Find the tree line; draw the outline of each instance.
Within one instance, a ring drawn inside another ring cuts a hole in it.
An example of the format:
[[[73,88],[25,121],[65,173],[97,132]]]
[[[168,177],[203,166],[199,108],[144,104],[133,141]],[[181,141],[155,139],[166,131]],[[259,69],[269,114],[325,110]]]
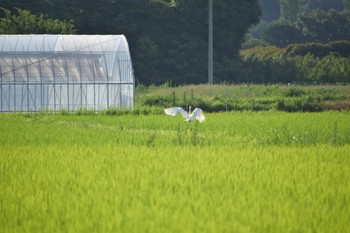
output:
[[[340,40],[349,40],[350,36],[350,0],[259,0],[262,8],[262,19],[258,24],[251,28],[246,38],[243,48],[253,47],[259,45],[272,45],[280,47],[284,47],[294,43],[306,43],[310,42],[323,43]],[[275,9],[273,14],[266,8],[270,5]]]
[[[214,82],[275,82],[340,80],[349,83],[348,65],[349,61],[348,56],[334,50],[330,43],[337,41],[350,40],[350,0],[214,0]],[[44,33],[51,34],[123,34],[127,37],[132,57],[136,82],[147,85],[166,83],[170,84],[207,83],[208,20],[208,0],[86,0],[3,0],[0,4],[0,34]],[[284,53],[273,58],[261,59],[266,56],[266,50],[273,54],[280,48],[284,51],[288,46],[289,50],[292,44],[296,44],[294,49],[307,51],[303,54]],[[341,73],[336,74],[337,78],[329,78],[334,70],[338,61],[342,64]],[[319,56],[314,51],[322,52],[326,46],[327,50],[325,55]]]
[[[260,46],[240,51],[243,62],[237,71],[239,73],[237,82],[270,83],[306,83],[313,84],[317,83],[330,84],[341,84],[350,83],[350,41],[336,41],[325,44],[317,43],[293,44],[283,48],[272,46]]]
[[[278,82],[317,83],[350,83],[350,0],[259,0],[263,11],[262,19],[258,24],[251,28],[242,47],[245,48],[241,52],[242,61],[239,66],[236,82]],[[274,15],[270,12],[266,10],[266,4],[279,5],[279,11]]]
[[[93,0],[30,0],[26,1],[14,0],[2,0],[0,5],[3,9],[2,14],[3,19],[0,28],[1,33],[68,33],[89,34],[123,34],[127,37],[132,56],[135,74],[137,81],[144,84],[156,84],[170,82],[175,84],[190,83],[207,83],[208,16],[208,1],[198,0],[104,0],[97,1]],[[235,64],[239,58],[239,52],[240,46],[248,29],[259,21],[261,13],[258,0],[215,0],[213,9],[214,19],[214,56],[215,66],[214,74],[216,82],[233,79]],[[34,25],[31,32],[18,24],[18,30],[13,30],[13,25],[6,24],[6,19],[15,18],[19,20],[25,16],[29,19],[28,13],[35,15],[40,23],[50,18],[61,20],[55,24],[62,31],[52,30],[37,30]],[[9,10],[13,16],[10,17]],[[67,27],[68,31],[62,27]],[[61,26],[57,25],[62,22]]]

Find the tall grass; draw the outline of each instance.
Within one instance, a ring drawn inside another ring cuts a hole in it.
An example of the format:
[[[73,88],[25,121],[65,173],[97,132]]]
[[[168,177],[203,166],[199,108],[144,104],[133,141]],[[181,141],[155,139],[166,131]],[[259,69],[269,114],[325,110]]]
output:
[[[104,116],[104,114],[84,115],[36,114],[11,114],[1,115],[1,126],[4,137],[0,141],[0,145],[7,145],[14,142],[14,145],[33,144],[41,145],[54,144],[64,145],[77,144],[81,145],[100,144],[135,145],[172,146],[183,145],[220,146],[229,144],[258,146],[271,145],[292,145],[299,146],[323,144],[334,145],[345,145],[350,143],[350,126],[349,122],[350,116],[349,112],[298,113],[268,112],[248,112],[234,112],[206,114],[207,120],[204,124],[194,122],[187,124],[181,116],[171,117],[164,114],[138,115],[125,113],[121,115]]]
[[[207,114],[207,120],[204,124],[183,122],[181,118],[162,115],[128,115],[112,116],[100,115],[8,114],[0,115],[0,221],[0,232],[308,232],[346,232],[348,227],[350,184],[350,171],[349,112],[310,113],[252,112],[232,112],[228,113]]]
[[[157,106],[166,107],[178,105],[187,108],[189,105],[199,107],[208,112],[219,112],[235,110],[238,111],[260,111],[275,110],[291,112],[316,112],[332,110],[350,110],[350,86],[329,85],[317,86],[283,85],[256,85],[252,84],[230,85],[221,84],[223,85],[192,85],[175,87],[163,86],[158,87],[154,86],[146,87],[141,85],[137,87],[136,94],[136,104],[137,108],[141,108],[145,106]]]

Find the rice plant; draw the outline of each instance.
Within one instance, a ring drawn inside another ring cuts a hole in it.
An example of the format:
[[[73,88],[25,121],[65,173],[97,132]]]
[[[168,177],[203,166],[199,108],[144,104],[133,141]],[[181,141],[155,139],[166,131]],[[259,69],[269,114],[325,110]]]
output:
[[[207,114],[207,121],[202,124],[188,124],[180,117],[169,118],[164,115],[142,115],[126,114],[120,115],[22,114],[6,114],[0,115],[0,232],[308,232],[348,232],[348,217],[350,213],[350,159],[349,122],[350,116],[348,112],[307,113],[255,112],[232,112],[226,113]]]

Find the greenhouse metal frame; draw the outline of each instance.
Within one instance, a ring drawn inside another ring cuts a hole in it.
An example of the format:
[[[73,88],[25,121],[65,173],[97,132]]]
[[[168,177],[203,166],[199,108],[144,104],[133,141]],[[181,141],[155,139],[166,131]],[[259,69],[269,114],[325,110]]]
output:
[[[134,78],[131,58],[127,41],[124,35],[0,35],[0,112],[11,112],[15,111],[22,112],[53,111],[87,109],[98,111],[112,107],[133,108],[134,100]]]

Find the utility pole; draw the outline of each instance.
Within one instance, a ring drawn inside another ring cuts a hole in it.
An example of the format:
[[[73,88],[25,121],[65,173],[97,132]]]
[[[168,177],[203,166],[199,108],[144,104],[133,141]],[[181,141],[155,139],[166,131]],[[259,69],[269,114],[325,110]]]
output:
[[[213,0],[209,0],[209,17],[208,39],[208,84],[213,84]]]

